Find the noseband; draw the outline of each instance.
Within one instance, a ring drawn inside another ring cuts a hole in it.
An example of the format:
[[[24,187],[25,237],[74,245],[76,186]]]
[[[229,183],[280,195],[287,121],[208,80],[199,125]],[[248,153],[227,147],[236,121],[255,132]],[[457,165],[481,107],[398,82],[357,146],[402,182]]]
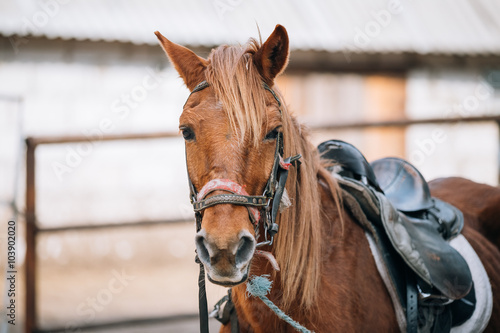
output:
[[[191,202],[195,212],[197,231],[201,230],[201,222],[202,218],[201,213],[206,208],[220,204],[227,204],[242,205],[247,207],[250,219],[257,233],[260,222],[264,224],[265,240],[256,246],[269,245],[273,243],[274,236],[278,231],[278,226],[276,219],[278,213],[281,200],[284,192],[290,166],[299,160],[301,156],[300,154],[284,159],[282,158],[283,150],[283,133],[279,132],[276,139],[276,146],[273,165],[267,184],[262,195],[249,195],[246,191],[243,186],[230,179],[214,179],[205,184],[198,193],[188,174]],[[267,84],[263,83],[263,88],[270,92],[278,103],[279,110],[281,115],[281,103],[277,95]],[[194,88],[191,94],[203,90],[210,85],[204,80]],[[214,191],[222,191],[230,193],[219,194],[208,197],[206,197]]]

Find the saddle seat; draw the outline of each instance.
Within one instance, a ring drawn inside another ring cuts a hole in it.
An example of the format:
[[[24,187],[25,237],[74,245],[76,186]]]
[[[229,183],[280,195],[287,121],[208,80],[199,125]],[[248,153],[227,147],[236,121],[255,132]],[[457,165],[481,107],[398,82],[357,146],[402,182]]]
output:
[[[345,193],[345,205],[356,218],[362,215],[367,222],[361,225],[377,240],[377,244],[398,293],[399,299],[405,309],[407,305],[407,292],[410,288],[409,275],[416,276],[419,306],[448,306],[448,311],[453,311],[453,306],[461,302],[452,302],[459,299],[473,306],[468,308],[460,316],[465,317],[464,313],[472,313],[475,299],[471,273],[467,263],[461,255],[447,242],[459,235],[463,227],[463,214],[455,207],[431,196],[428,184],[418,170],[408,162],[398,158],[384,158],[369,164],[359,150],[350,144],[339,140],[329,140],[319,145],[318,149],[323,159],[328,160],[328,167]]]
[[[416,168],[405,160],[398,158],[391,157],[380,159],[370,163],[379,185],[386,197],[396,209],[410,217],[416,218],[422,220],[432,220],[440,233],[445,240],[452,238],[460,233],[463,228],[463,217],[460,211],[453,206],[436,198],[431,197],[429,186],[424,178]]]

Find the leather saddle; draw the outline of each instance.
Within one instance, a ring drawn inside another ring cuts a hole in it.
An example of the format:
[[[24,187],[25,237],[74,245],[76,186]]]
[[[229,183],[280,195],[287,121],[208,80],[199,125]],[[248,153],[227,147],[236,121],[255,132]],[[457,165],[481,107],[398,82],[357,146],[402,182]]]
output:
[[[408,311],[410,300],[406,297],[412,287],[417,290],[419,307],[446,306],[448,315],[449,327],[460,324],[458,320],[451,321],[451,311],[460,312],[460,317],[467,318],[473,313],[475,298],[472,286],[472,278],[467,262],[447,241],[460,234],[463,227],[463,215],[456,207],[431,196],[428,184],[418,170],[408,162],[398,158],[385,158],[369,163],[358,149],[348,143],[338,140],[329,140],[319,145],[318,149],[323,159],[328,160],[328,169],[338,178],[340,186],[354,198],[371,225],[367,227],[377,240],[378,246],[397,291],[402,306]],[[465,307],[453,301],[462,299],[473,307]],[[415,281],[413,286],[409,286],[409,281]]]
[[[422,220],[432,220],[432,222],[445,240],[452,238],[460,233],[463,227],[463,216],[461,212],[453,206],[436,198],[431,197],[429,186],[422,175],[415,167],[405,160],[398,158],[389,157],[377,160],[370,164],[384,194],[396,209],[410,217]]]
[[[377,178],[371,165],[367,161],[360,151],[356,147],[349,143],[339,140],[331,140],[321,143],[317,148],[323,159],[327,160],[333,163],[330,167],[330,171],[335,170],[335,172],[342,176],[358,180],[367,185],[369,185],[380,191],[381,191],[380,186],[377,181]]]

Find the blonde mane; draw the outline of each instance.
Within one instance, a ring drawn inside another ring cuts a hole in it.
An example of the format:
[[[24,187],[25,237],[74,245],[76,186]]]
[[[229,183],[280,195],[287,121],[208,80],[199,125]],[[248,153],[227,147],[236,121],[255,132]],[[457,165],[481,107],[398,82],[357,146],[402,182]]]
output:
[[[207,81],[214,90],[217,97],[222,103],[229,119],[233,132],[239,134],[239,141],[242,142],[248,133],[255,146],[259,144],[262,132],[262,126],[266,114],[265,109],[265,95],[262,90],[262,80],[252,60],[252,55],[258,50],[259,44],[255,40],[251,40],[246,47],[240,46],[232,46],[222,45],[212,51],[209,57],[209,64],[206,71],[206,77]]]
[[[321,165],[319,154],[307,139],[306,132],[289,113],[279,90],[273,87],[281,101],[285,157],[297,154],[302,154],[300,170],[291,167],[286,187],[289,196],[292,201],[292,206],[281,213],[278,223],[280,228],[273,250],[281,269],[280,282],[283,291],[282,306],[286,310],[297,300],[304,309],[312,310],[317,302],[325,252],[325,241],[323,235],[326,229],[326,221],[322,221],[321,192],[319,186],[320,179],[325,183],[340,213],[340,204],[337,185]],[[205,73],[208,82],[221,102],[228,117],[234,133],[240,133],[240,143],[246,135],[258,146],[262,136],[263,126],[266,120],[265,99],[267,93],[262,87],[262,79],[251,58],[260,47],[260,43],[252,39],[245,46],[220,46],[209,55],[209,64]]]

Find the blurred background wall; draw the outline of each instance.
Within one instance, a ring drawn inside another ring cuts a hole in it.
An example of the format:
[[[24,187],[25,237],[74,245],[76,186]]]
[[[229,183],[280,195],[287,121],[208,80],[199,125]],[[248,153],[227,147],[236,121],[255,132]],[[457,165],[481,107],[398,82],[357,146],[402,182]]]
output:
[[[205,57],[217,44],[243,44],[251,37],[266,39],[278,22],[286,27],[290,38],[291,56],[288,70],[277,82],[294,114],[311,129],[314,144],[333,137],[356,144],[370,161],[387,155],[405,157],[418,166],[427,180],[444,176],[460,176],[498,186],[499,172],[499,129],[497,121],[451,124],[436,123],[410,126],[327,129],[331,125],[436,118],[464,118],[500,115],[500,1],[359,1],[211,0],[139,1],[27,0],[18,2],[2,0],[0,4],[0,208],[1,226],[14,217],[19,225],[17,264],[22,273],[26,246],[23,239],[25,176],[24,138],[29,137],[86,136],[97,141],[38,146],[36,156],[36,184],[37,226],[56,230],[37,234],[37,326],[47,330],[58,328],[69,331],[80,325],[90,326],[111,322],[196,314],[197,303],[197,268],[194,262],[194,227],[188,197],[183,145],[181,138],[105,142],[98,139],[105,135],[177,131],[178,119],[188,92],[158,45],[153,32],[157,30],[176,43],[186,45]],[[211,286],[208,294],[212,303],[226,292]],[[20,279],[19,320],[23,324],[23,285]],[[84,226],[116,224],[121,226],[89,230]],[[111,281],[122,281],[118,292],[110,292]],[[4,322],[2,328],[17,333],[21,326],[11,327]],[[5,271],[5,248],[2,244],[0,262]],[[125,225],[144,220],[145,227]],[[0,231],[4,245],[6,227]],[[83,227],[68,231],[67,226]]]

